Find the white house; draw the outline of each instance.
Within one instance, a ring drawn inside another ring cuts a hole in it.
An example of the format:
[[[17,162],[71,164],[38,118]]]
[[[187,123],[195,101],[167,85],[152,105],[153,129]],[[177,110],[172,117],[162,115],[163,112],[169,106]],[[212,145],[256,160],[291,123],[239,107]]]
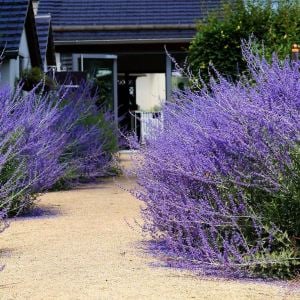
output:
[[[133,129],[132,114],[153,113],[150,117],[157,118],[157,111],[162,101],[170,99],[172,88],[177,88],[178,78],[174,78],[174,64],[166,53],[166,49],[179,63],[185,60],[188,47],[196,32],[196,25],[197,21],[206,17],[209,10],[219,5],[220,0],[191,0],[187,1],[175,0],[95,0],[91,1],[73,0],[41,0],[35,2],[38,14],[51,14],[53,25],[53,34],[57,60],[57,71],[61,71],[73,73],[84,73],[87,79],[94,79],[99,86],[101,96],[115,111],[115,119],[119,121],[120,128],[130,131]]]
[[[8,0],[1,0],[0,19],[0,50],[2,54],[0,70],[0,85],[9,84],[12,88],[15,84],[15,82],[20,76],[22,70],[34,67],[41,67],[41,58],[34,16],[33,8],[31,0],[20,0],[16,1]]]

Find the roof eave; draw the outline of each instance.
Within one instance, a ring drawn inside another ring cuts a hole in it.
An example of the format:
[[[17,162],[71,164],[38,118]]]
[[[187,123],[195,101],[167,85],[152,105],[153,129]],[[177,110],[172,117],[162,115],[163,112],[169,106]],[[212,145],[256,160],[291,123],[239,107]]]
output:
[[[158,44],[179,43],[190,43],[192,40],[192,38],[175,38],[170,39],[130,39],[108,40],[69,40],[71,41],[65,40],[56,40],[54,41],[55,45],[59,46],[76,45],[115,45],[122,44],[120,45],[127,44]]]
[[[142,24],[120,25],[66,25],[62,26],[54,25],[52,29],[56,32],[71,32],[78,31],[82,32],[87,31],[117,31],[140,30],[185,30],[196,29],[196,21],[195,23],[187,24]]]

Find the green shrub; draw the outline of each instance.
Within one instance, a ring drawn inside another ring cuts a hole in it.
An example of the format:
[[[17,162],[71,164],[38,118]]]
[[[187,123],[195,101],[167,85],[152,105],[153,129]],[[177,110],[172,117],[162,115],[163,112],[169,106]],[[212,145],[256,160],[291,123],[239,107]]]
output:
[[[273,192],[269,192],[256,189],[249,189],[249,197],[251,204],[257,212],[260,212],[268,223],[272,223],[274,224],[283,231],[287,233],[289,238],[300,246],[300,179],[300,146],[291,151],[292,162],[290,166],[287,166],[284,175],[280,175],[278,181],[280,184],[280,190]]]
[[[34,88],[39,85],[40,85],[39,91],[40,90],[47,91],[52,90],[55,86],[55,82],[39,68],[35,67],[30,69],[25,69],[21,74],[20,82],[21,82],[23,90],[28,91],[32,90]]]
[[[102,137],[104,142],[103,145],[103,150],[107,153],[112,154],[116,153],[119,149],[118,141],[118,137],[116,124],[112,121],[111,116],[110,116],[105,113],[101,111],[96,115],[91,115],[86,117],[83,121],[84,124],[89,125],[97,125],[101,130]]]
[[[299,239],[300,193],[300,151],[299,147],[300,119],[300,62],[282,61],[275,57],[271,63],[252,52],[251,45],[244,44],[242,49],[249,68],[250,81],[244,78],[236,83],[218,75],[208,86],[202,89],[200,84],[192,90],[179,91],[173,95],[174,101],[164,107],[164,131],[158,130],[155,136],[148,139],[145,147],[140,148],[135,161],[138,186],[133,193],[146,204],[142,211],[145,223],[144,229],[154,240],[150,248],[166,257],[172,265],[191,268],[198,268],[207,274],[231,276],[235,275],[286,278],[295,277],[300,270]]]
[[[212,63],[217,70],[223,75],[229,76],[235,79],[246,70],[246,64],[241,52],[241,40],[246,39],[247,41],[251,35],[257,40],[257,51],[263,53],[265,58],[269,59],[275,51],[281,60],[291,53],[291,48],[293,43],[300,42],[300,3],[296,0],[284,0],[274,1],[250,0],[251,1],[236,0],[225,4],[219,12],[212,12],[206,20],[199,22],[196,36],[190,45],[189,50],[189,63],[193,72],[198,75],[199,69],[203,78],[206,82],[209,78],[209,65]]]

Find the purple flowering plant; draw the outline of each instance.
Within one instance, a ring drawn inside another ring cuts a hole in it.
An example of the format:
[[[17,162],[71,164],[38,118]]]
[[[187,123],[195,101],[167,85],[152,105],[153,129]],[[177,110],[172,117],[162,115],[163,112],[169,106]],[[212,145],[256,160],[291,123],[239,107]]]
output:
[[[26,212],[32,208],[38,195],[42,192],[52,189],[64,188],[76,182],[82,178],[89,180],[104,175],[109,171],[113,153],[117,148],[110,147],[111,141],[117,134],[112,112],[105,108],[97,105],[97,94],[91,89],[91,85],[83,82],[77,89],[70,89],[63,86],[51,91],[45,92],[45,82],[41,81],[35,88],[28,92],[23,92],[23,82],[14,89],[7,86],[0,86],[0,233],[10,225],[6,218]],[[1,271],[4,266],[0,266]]]
[[[96,118],[101,114],[107,123],[113,124],[110,111],[99,111],[96,105],[96,96],[91,94],[89,84],[83,84],[79,89],[72,90],[61,87],[57,90],[46,93],[40,92],[41,88],[37,87],[28,93],[23,93],[21,84],[16,90],[6,87],[0,87],[0,210],[2,215],[16,215],[31,208],[38,194],[57,186],[57,182],[61,181],[68,182],[73,182],[83,177],[90,179],[105,174],[113,154],[104,149],[108,139]],[[87,119],[93,117],[97,120],[87,123]]]
[[[221,76],[214,70],[215,76],[211,78],[209,85],[205,85],[201,80],[192,78],[193,86],[190,90],[173,92],[173,101],[166,104],[163,110],[163,130],[156,131],[139,150],[135,158],[135,167],[134,172],[137,177],[137,187],[132,193],[146,204],[141,208],[144,221],[143,230],[154,238],[150,248],[166,257],[169,264],[196,269],[208,274],[222,274],[226,276],[256,276],[284,278],[293,276],[299,271],[300,203],[300,62],[280,61],[274,56],[271,64],[251,51],[251,45],[243,44],[243,54],[248,66],[249,77],[234,83]]]

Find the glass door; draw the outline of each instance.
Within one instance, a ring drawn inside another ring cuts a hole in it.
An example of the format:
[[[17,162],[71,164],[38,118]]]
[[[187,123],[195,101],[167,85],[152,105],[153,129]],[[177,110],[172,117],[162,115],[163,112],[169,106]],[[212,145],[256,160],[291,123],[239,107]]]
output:
[[[117,109],[118,105],[117,100],[117,56],[113,55],[93,54],[73,54],[73,70],[78,71],[85,72],[88,80],[92,81],[99,90],[99,103],[107,106],[107,107],[115,112],[115,118],[117,121]]]

